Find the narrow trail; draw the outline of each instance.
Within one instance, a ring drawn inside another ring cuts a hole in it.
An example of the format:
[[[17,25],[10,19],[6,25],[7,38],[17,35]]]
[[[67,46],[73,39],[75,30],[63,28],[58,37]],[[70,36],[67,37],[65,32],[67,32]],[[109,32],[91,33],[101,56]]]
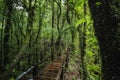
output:
[[[75,80],[73,79],[78,80],[80,80],[79,69],[80,68],[78,64],[80,63],[79,58],[80,58],[77,54],[74,58],[74,60],[72,60],[70,59],[68,63],[69,66],[67,68],[66,65],[67,60],[66,62],[67,58],[67,56],[65,57],[57,57],[57,60],[52,61],[46,65],[42,68],[38,66],[36,69],[35,67],[30,70],[22,77],[18,79],[15,80]],[[31,71],[31,75],[29,74]],[[35,73],[37,72],[37,74],[33,74]],[[34,71],[35,70],[37,71]]]
[[[38,69],[37,74],[33,75],[35,73],[33,69],[32,71],[33,68],[30,70],[24,75],[23,75],[21,74],[20,76],[21,78],[15,79],[16,80],[62,80],[63,72],[62,74],[63,70],[64,62],[65,62],[62,57],[58,57],[60,58],[57,58],[57,60],[51,62],[47,65],[41,70],[39,66],[37,70],[36,68],[37,71]],[[31,75],[29,74],[31,71],[32,74]],[[22,73],[24,74],[26,72]],[[21,75],[23,76],[22,77],[21,76]],[[28,77],[30,78],[27,78]]]
[[[60,56],[57,60],[53,61],[42,70],[36,75],[34,76],[34,80],[61,80],[62,72],[63,67],[62,69],[63,63],[63,58],[61,57]]]
[[[54,61],[47,66],[39,73],[37,73],[39,74],[33,77],[35,77],[34,80],[60,80],[60,78],[62,71],[62,62],[60,61]]]

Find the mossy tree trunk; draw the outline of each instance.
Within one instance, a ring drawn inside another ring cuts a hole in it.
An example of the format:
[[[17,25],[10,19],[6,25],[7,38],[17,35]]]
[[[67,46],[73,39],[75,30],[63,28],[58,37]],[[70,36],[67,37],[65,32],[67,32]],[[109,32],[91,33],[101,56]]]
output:
[[[6,67],[10,61],[9,60],[9,43],[10,33],[10,29],[12,26],[12,19],[13,5],[13,1],[11,0],[7,0],[3,1],[5,2],[6,11],[5,15],[6,13],[5,17],[6,15],[5,21],[6,21],[5,25],[4,34],[4,70],[6,70]]]
[[[51,6],[52,4],[52,27],[51,25],[52,29],[51,40],[51,59],[53,62],[54,58],[54,48],[53,50],[54,44],[54,30],[53,32],[54,24],[54,20],[55,16],[54,18],[55,13],[55,9],[54,0],[53,0]]]
[[[114,10],[118,10],[118,9],[120,6],[119,0],[113,1],[115,0],[88,0],[89,2],[89,4],[92,16],[94,23],[95,34],[96,34],[100,47],[101,54],[102,60],[102,69],[103,75],[102,80],[119,80],[120,78],[120,61],[119,63],[120,59],[120,43],[118,37],[119,32],[120,26],[118,25],[119,21],[119,17],[120,17],[119,13]]]

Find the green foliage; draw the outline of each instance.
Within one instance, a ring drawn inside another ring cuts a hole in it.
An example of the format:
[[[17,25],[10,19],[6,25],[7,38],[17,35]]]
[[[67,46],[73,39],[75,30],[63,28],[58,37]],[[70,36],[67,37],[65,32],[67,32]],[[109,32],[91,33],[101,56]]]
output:
[[[85,42],[86,46],[85,51],[85,60],[84,64],[86,64],[87,70],[88,75],[89,73],[88,80],[100,80],[99,74],[100,76],[101,72],[101,67],[100,58],[98,57],[101,57],[97,54],[99,54],[99,48],[98,43],[94,34],[93,23],[92,19],[91,21],[90,13],[87,5],[87,13],[85,17],[83,9],[84,9],[84,8],[83,4],[87,2],[85,2],[82,0],[80,1],[76,4],[75,9],[79,17],[79,18],[76,23],[76,27],[80,26],[81,28],[81,32],[83,32],[83,30],[82,26],[84,26],[83,24],[86,22],[87,23],[85,27],[86,27],[86,33],[85,31],[86,37],[85,35],[86,40]],[[96,2],[96,4],[94,5],[99,6],[103,4],[100,2]],[[97,62],[99,63],[94,63],[96,60],[97,57]]]
[[[2,31],[2,26],[0,24],[0,31]]]
[[[100,2],[96,2],[95,5],[98,6],[102,5],[102,3]]]
[[[86,51],[86,55],[87,59],[86,57],[87,63],[87,69],[89,73],[91,80],[99,80],[96,78],[99,78],[99,76],[101,73],[101,67],[100,58],[98,57],[101,57],[97,54],[99,54],[99,48],[98,43],[95,36],[94,37],[93,27],[91,28],[92,27],[88,27],[88,29],[86,33],[88,37],[87,36],[86,42],[87,46]],[[97,57],[97,62],[99,63],[96,64],[94,63],[96,60]],[[98,74],[95,74],[96,73]]]
[[[77,27],[82,24],[86,22],[85,18],[78,20],[76,24],[76,28]]]
[[[95,64],[94,63],[96,57],[100,57],[98,55],[99,50],[98,43],[94,34],[93,23],[91,19],[88,4],[86,10],[86,14],[85,16],[84,9],[84,4],[87,4],[87,1],[88,0],[78,0],[80,1],[72,0],[68,0],[68,3],[65,2],[60,5],[62,6],[59,6],[55,3],[54,12],[55,12],[54,17],[54,26],[52,29],[52,5],[52,1],[43,0],[39,0],[36,2],[36,6],[34,6],[34,1],[30,2],[27,0],[23,0],[22,3],[18,1],[18,4],[22,6],[24,8],[19,10],[15,9],[14,10],[12,16],[12,26],[10,29],[10,39],[8,43],[9,43],[10,47],[9,56],[8,54],[10,62],[14,62],[14,58],[19,55],[20,54],[18,54],[24,45],[28,47],[25,47],[25,51],[22,51],[24,55],[20,58],[19,62],[12,71],[10,80],[14,80],[14,77],[16,77],[21,74],[21,73],[32,65],[36,64],[34,63],[37,57],[39,62],[44,56],[52,54],[51,53],[51,49],[53,48],[55,53],[57,47],[56,43],[59,35],[61,35],[60,42],[60,46],[57,50],[57,51],[61,51],[61,53],[65,52],[68,47],[71,49],[67,52],[70,53],[70,62],[71,64],[80,65],[80,63],[74,60],[78,57],[79,61],[81,59],[77,56],[81,56],[81,48],[79,40],[80,41],[84,40],[82,39],[83,37],[86,39],[85,42],[86,45],[84,51],[85,49],[85,63],[83,64],[86,64],[87,71],[89,74],[90,80],[97,80],[98,76],[98,75],[93,72],[101,73],[100,70],[100,62]],[[4,5],[3,0],[0,0],[0,11],[1,9],[0,16],[0,32],[2,29],[2,25],[1,27],[2,19],[3,16],[2,12],[5,6]],[[68,15],[70,19],[70,24],[67,23],[66,17],[66,11],[67,11],[66,7],[68,7],[69,11]],[[68,70],[72,72],[75,68],[74,66],[69,66]],[[103,4],[100,2],[96,2],[94,5],[99,6]],[[85,32],[86,36],[80,37],[83,35],[84,29],[85,28],[86,28]],[[7,70],[11,68],[9,63],[6,67]],[[59,27],[57,26],[58,22],[58,15],[60,15],[59,23]],[[30,35],[26,35],[29,33],[27,29],[31,29],[31,31]],[[34,18],[32,19],[33,23],[29,23],[30,18]],[[61,14],[62,15],[58,14],[60,12],[59,8],[61,7]],[[53,33],[53,43],[52,43],[51,39]],[[5,21],[3,24],[5,27],[6,20],[2,20]],[[30,12],[32,12],[32,16],[29,16]],[[28,41],[26,41],[26,37],[28,37]],[[21,69],[17,69],[17,66],[21,67],[19,68]],[[76,76],[73,80],[77,80]],[[30,6],[29,6],[31,2],[31,8],[29,8]],[[80,31],[79,33],[78,31],[78,27]],[[24,42],[28,42],[25,45]],[[1,41],[4,40],[2,37]],[[53,44],[53,45],[51,48],[51,44]],[[83,25],[86,23],[86,26]],[[16,4],[18,6],[17,1]],[[29,26],[33,26],[32,28]],[[1,35],[4,36],[4,35],[5,34]],[[3,57],[7,55],[2,56]],[[32,11],[33,8],[33,13]]]
[[[16,80],[13,78],[13,77],[9,79],[11,80]]]

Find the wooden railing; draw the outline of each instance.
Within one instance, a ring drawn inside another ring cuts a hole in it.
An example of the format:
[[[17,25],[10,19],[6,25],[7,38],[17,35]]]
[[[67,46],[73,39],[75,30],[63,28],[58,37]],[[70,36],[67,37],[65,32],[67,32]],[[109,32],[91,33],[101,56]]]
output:
[[[51,56],[49,56],[47,57],[35,65],[30,67],[30,68],[17,77],[15,80],[26,80],[33,79],[34,80],[34,76],[38,74],[38,65],[40,64],[44,64],[45,60],[47,63],[47,59]],[[62,61],[62,65],[60,69],[59,68],[59,72],[58,72],[55,80],[64,80],[64,73],[66,66],[68,54],[66,55],[64,55],[64,57]],[[39,65],[39,67],[40,67],[40,66]]]
[[[14,80],[22,80],[33,79],[35,75],[39,74],[38,73],[38,65],[40,68],[39,64],[42,64],[40,65],[44,64],[45,60],[47,63],[47,59],[51,58],[50,57],[50,55],[48,56],[46,56],[43,60],[36,64],[32,66],[20,75]]]
[[[33,72],[35,67],[35,66],[30,67],[27,71],[24,72],[14,80],[19,80],[23,79],[25,75],[32,73],[31,75],[34,76]]]

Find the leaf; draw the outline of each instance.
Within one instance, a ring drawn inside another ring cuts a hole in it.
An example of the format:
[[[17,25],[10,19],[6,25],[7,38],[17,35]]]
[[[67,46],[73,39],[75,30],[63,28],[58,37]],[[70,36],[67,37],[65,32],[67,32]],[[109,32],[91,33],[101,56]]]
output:
[[[96,2],[95,5],[98,6],[102,5],[102,3],[100,2]]]
[[[11,80],[16,80],[13,78],[13,77],[9,79]]]
[[[78,20],[76,24],[76,27],[81,24],[85,22],[86,21],[84,17],[83,19]]]
[[[90,50],[86,50],[86,52],[91,58],[93,56],[93,52]]]
[[[14,72],[17,70],[13,69],[13,73]]]
[[[0,31],[2,31],[2,26],[0,26]]]
[[[94,76],[90,75],[90,79],[93,80],[95,80]]]

